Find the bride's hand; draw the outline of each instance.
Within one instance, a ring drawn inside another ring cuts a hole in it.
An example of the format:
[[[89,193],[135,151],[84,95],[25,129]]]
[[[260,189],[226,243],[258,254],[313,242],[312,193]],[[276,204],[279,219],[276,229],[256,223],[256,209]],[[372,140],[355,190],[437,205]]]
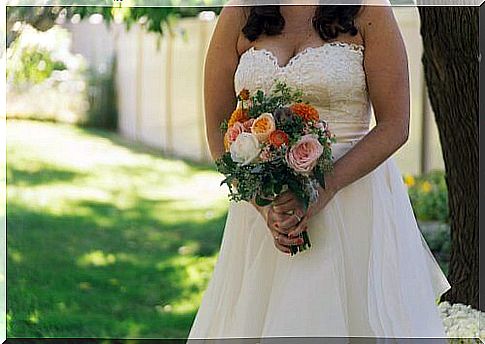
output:
[[[287,218],[280,221],[276,224],[278,228],[282,229],[287,233],[301,221],[306,212],[303,202],[291,191],[286,191],[276,197],[272,203],[273,208],[274,212],[280,216],[284,216]]]
[[[308,229],[308,222],[314,215],[322,210],[330,201],[334,197],[338,190],[329,183],[327,183],[327,187],[325,189],[319,186],[318,190],[319,194],[317,202],[310,204],[305,214],[300,222],[293,228],[288,232],[289,238],[298,237],[300,233]]]
[[[289,246],[294,245],[299,245],[303,243],[303,240],[300,238],[289,238],[287,234],[290,228],[282,228],[280,224],[283,223],[288,223],[291,221],[290,217],[296,217],[288,214],[282,214],[275,212],[273,204],[266,206],[262,207],[257,205],[253,199],[250,203],[254,206],[263,217],[264,218],[271,235],[274,240],[274,244],[277,249],[287,254],[291,253]]]

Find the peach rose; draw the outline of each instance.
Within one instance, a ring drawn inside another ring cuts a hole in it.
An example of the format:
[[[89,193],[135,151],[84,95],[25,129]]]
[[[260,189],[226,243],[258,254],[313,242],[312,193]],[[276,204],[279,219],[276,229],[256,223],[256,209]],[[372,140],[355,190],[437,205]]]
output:
[[[286,158],[287,164],[297,172],[304,174],[308,174],[312,171],[316,164],[318,159],[323,152],[323,147],[315,136],[311,134],[308,134],[301,137],[299,141],[287,151]]]
[[[254,121],[251,127],[251,133],[256,136],[259,142],[265,142],[268,140],[269,136],[276,128],[275,122],[272,113],[264,113],[257,117]]]

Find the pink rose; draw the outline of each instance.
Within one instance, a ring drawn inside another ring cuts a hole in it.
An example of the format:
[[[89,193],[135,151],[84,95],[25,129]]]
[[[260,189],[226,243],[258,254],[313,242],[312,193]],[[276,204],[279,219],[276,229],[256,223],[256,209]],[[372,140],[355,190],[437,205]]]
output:
[[[229,128],[228,127],[227,133],[229,142],[234,142],[239,134],[245,130],[245,129],[244,125],[240,122],[236,122],[234,125]]]
[[[317,128],[318,128],[324,131],[327,130],[327,126],[328,127],[326,122],[322,121],[319,121],[313,125]]]
[[[246,132],[250,132],[251,130],[251,128],[255,120],[256,119],[252,118],[248,120],[247,120],[243,123],[244,127],[244,129]]]
[[[270,146],[266,146],[261,150],[259,158],[264,162],[268,161],[272,159],[272,154],[270,150]]]
[[[308,134],[301,137],[299,141],[287,151],[286,158],[287,164],[297,172],[304,174],[308,174],[312,171],[316,164],[318,159],[323,152],[323,147],[315,136],[311,134]]]

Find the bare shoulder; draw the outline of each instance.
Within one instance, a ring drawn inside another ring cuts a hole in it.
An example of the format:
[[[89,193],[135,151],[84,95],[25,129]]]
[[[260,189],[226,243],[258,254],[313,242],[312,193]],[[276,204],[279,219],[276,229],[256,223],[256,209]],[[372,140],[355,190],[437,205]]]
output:
[[[385,0],[371,0],[374,1],[373,5],[362,6],[361,10],[355,21],[358,29],[364,41],[366,64],[369,66],[375,62],[377,70],[379,64],[385,63],[389,64],[398,63],[404,66],[407,62],[407,54],[403,38],[393,11],[392,6]],[[375,1],[381,1],[383,4],[376,5]]]
[[[234,33],[239,33],[245,22],[247,15],[247,6],[238,5],[240,2],[240,0],[229,0],[222,8],[218,20],[225,24],[224,26],[231,30]]]
[[[233,22],[240,22],[241,20],[241,16],[244,15],[245,11],[245,6],[240,5],[241,1],[239,0],[229,0],[222,8],[220,13],[220,17],[226,20],[229,20]]]
[[[220,42],[225,44],[229,44],[237,50],[238,43],[240,39],[241,31],[247,19],[247,6],[238,5],[242,0],[229,0],[221,10],[219,15],[214,33],[214,35],[218,37]]]
[[[375,37],[376,35],[380,35],[384,36],[388,34],[395,34],[399,31],[392,7],[387,0],[372,0],[372,5],[362,5],[360,10],[355,20],[356,26],[364,39]]]

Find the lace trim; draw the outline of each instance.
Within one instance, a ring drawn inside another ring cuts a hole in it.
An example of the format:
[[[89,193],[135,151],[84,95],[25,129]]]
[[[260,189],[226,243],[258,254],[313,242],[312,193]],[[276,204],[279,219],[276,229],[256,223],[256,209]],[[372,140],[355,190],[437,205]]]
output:
[[[347,48],[351,51],[358,52],[362,54],[366,48],[363,45],[355,43],[351,43],[339,41],[332,41],[319,46],[314,47],[310,46],[303,49],[292,57],[289,60],[286,65],[280,66],[277,57],[269,50],[265,48],[256,48],[253,46],[244,52],[241,56],[249,52],[261,52],[267,55],[273,62],[277,68],[281,69],[285,69],[291,67],[293,63],[311,51],[316,51],[330,47],[340,47]]]

